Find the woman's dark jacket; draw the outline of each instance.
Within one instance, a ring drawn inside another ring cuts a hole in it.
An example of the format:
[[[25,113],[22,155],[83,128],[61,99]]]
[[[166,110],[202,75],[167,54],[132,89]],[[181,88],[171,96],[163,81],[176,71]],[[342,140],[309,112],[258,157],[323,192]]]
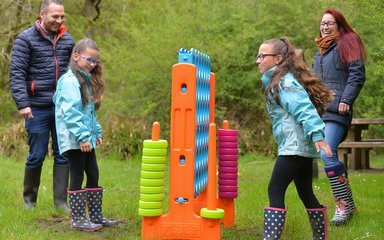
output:
[[[365,67],[362,59],[354,62],[348,62],[346,66],[342,64],[337,43],[334,43],[325,53],[322,57],[318,51],[312,64],[313,70],[318,77],[327,85],[329,89],[335,93],[333,102],[329,104],[326,111],[321,118],[325,121],[334,121],[342,124],[349,128],[352,120],[352,106],[359,94],[365,81]],[[347,103],[351,108],[350,114],[343,115],[339,114],[338,107],[340,102]]]
[[[55,90],[58,79],[66,72],[74,44],[74,40],[66,31],[65,27],[61,26],[57,34],[56,39],[52,40],[41,27],[39,21],[36,21],[34,25],[20,33],[14,43],[12,52],[12,60],[10,68],[10,88],[13,97],[19,110],[26,107],[42,107],[53,106],[52,98]]]

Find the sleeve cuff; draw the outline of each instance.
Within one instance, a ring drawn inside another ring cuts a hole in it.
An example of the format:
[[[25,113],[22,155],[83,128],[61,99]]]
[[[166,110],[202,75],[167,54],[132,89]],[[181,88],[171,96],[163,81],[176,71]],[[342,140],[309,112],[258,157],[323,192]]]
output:
[[[90,141],[90,135],[87,133],[83,134],[82,135],[79,139],[79,143],[83,143],[89,141]]]
[[[315,142],[321,141],[324,140],[324,137],[322,133],[320,132],[315,132],[317,133],[313,133],[311,139],[312,137],[312,141]]]

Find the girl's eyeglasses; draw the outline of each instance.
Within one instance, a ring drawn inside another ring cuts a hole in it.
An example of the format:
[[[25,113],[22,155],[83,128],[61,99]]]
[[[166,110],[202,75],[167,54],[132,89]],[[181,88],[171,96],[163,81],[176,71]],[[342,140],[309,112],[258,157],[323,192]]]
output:
[[[277,56],[277,54],[258,54],[256,57],[256,61],[260,60],[261,61],[262,61],[266,58],[264,57],[271,56]]]
[[[80,55],[81,58],[86,59],[87,64],[94,64],[92,65],[97,66],[99,63],[100,65],[100,60],[93,58],[87,57],[83,55]]]

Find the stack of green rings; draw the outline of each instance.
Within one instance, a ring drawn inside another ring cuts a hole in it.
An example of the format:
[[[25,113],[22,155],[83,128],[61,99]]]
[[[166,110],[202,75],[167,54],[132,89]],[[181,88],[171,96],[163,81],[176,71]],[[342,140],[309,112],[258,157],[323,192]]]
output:
[[[163,213],[164,189],[164,178],[165,164],[167,152],[168,142],[161,139],[157,141],[149,140],[145,140],[143,146],[142,166],[141,170],[140,189],[139,214],[141,216],[161,216]]]

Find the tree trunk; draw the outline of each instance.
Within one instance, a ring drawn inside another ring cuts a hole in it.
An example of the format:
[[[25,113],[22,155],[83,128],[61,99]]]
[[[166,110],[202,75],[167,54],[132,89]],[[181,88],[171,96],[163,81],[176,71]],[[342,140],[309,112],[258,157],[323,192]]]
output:
[[[84,16],[86,17],[87,21],[87,37],[92,38],[94,37],[93,26],[98,17],[99,17],[100,13],[99,7],[98,7],[101,1],[102,0],[85,0],[84,9],[83,7]]]
[[[20,24],[22,21],[23,11],[23,7],[25,3],[25,0],[20,0],[16,2],[17,6],[17,8],[16,12],[14,16],[16,20],[17,21],[14,21],[15,24],[8,25],[9,29],[7,30],[5,29],[8,35],[8,39],[5,48],[2,49],[2,53],[1,53],[3,60],[4,61],[0,61],[0,88],[3,88],[2,89],[8,84],[8,80],[9,70],[11,59],[11,52],[13,43],[19,32],[19,29],[25,25],[26,24]]]

